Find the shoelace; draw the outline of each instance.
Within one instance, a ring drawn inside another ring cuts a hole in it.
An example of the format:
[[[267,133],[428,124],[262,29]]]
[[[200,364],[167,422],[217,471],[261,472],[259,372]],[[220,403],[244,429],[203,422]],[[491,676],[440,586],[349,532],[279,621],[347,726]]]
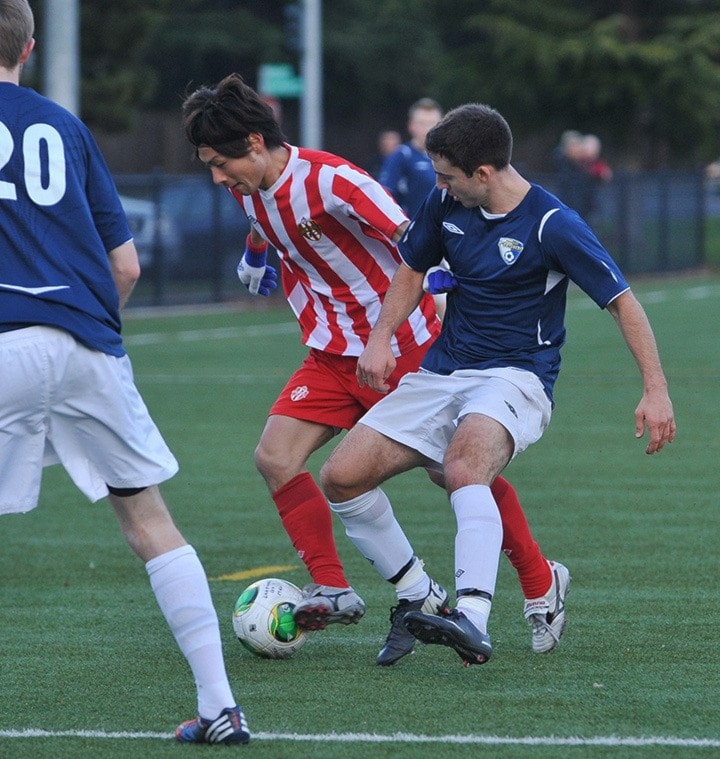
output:
[[[560,636],[555,633],[549,623],[544,618],[539,615],[533,615],[532,620],[532,626],[533,634],[538,634],[544,632],[542,631],[549,633],[556,642],[559,642]]]

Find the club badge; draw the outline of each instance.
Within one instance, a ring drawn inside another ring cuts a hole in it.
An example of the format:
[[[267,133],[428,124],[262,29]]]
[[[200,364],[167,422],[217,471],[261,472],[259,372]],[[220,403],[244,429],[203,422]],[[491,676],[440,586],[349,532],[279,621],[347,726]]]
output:
[[[313,220],[303,217],[298,225],[298,230],[303,237],[309,240],[317,242],[322,238],[322,230],[319,224]]]
[[[509,266],[513,264],[521,254],[525,246],[521,242],[511,238],[501,238],[498,242],[498,247],[502,260]]]

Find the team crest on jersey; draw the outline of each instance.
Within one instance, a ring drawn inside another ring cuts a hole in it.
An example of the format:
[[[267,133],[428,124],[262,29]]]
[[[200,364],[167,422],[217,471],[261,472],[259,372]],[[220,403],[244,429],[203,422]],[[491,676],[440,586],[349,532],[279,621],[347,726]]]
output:
[[[513,264],[517,259],[524,249],[524,245],[521,242],[511,238],[501,238],[498,242],[498,246],[501,257],[508,266]]]
[[[298,225],[298,230],[302,236],[311,241],[319,241],[322,236],[322,230],[320,226],[316,221],[303,217]]]
[[[293,389],[290,394],[290,399],[294,402],[300,401],[304,399],[309,395],[309,391],[307,386],[303,385],[304,386],[299,386]]]

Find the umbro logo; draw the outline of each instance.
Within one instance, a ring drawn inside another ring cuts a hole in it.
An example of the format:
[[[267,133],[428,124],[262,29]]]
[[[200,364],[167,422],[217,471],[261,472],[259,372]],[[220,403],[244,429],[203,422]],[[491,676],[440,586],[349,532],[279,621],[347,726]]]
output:
[[[454,234],[464,235],[464,231],[455,225],[451,223],[447,222],[443,222],[442,226],[448,231]]]
[[[504,401],[505,404],[510,411],[515,417],[516,418],[518,418],[518,415],[516,411],[512,405],[506,401]]]

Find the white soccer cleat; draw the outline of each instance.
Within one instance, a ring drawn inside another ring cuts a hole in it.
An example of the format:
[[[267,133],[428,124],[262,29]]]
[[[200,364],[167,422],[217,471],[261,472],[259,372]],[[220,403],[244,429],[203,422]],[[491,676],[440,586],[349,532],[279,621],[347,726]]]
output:
[[[303,599],[295,606],[293,617],[298,627],[303,630],[322,630],[329,624],[337,623],[345,625],[358,623],[365,612],[365,604],[358,594],[350,587],[341,588],[311,583],[303,587]]]
[[[524,607],[524,616],[532,627],[532,650],[537,653],[547,653],[553,650],[558,644],[567,624],[565,613],[565,598],[569,590],[571,579],[569,571],[565,566],[557,562],[548,561],[553,577],[550,589],[544,596],[534,599],[526,599]]]

